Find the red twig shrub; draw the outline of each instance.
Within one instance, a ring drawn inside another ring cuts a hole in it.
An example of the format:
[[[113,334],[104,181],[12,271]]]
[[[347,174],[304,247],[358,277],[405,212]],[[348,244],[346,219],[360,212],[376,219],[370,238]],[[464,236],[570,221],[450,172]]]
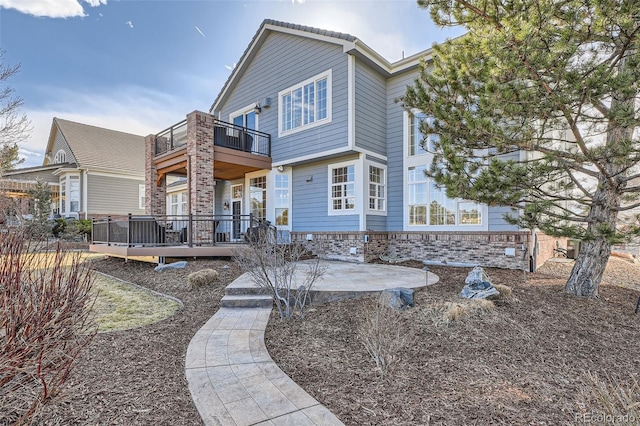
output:
[[[45,255],[34,251],[32,244],[21,231],[12,231],[0,235],[0,408],[0,424],[28,424],[41,406],[54,397],[67,378],[80,352],[94,337],[97,328],[89,315],[95,299],[90,292],[93,282],[89,264],[81,261],[79,253],[69,253],[58,247],[56,251]]]

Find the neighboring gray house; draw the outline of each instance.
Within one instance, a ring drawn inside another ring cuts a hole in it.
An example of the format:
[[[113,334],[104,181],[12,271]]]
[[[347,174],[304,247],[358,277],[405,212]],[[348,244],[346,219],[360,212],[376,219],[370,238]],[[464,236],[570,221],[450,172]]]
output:
[[[46,180],[52,188],[53,198],[52,213],[65,217],[84,219],[111,215],[140,214],[144,213],[144,137],[61,119],[54,118],[52,124],[43,166],[19,169],[8,172],[3,176],[4,186],[13,186],[20,191],[14,191],[15,196],[25,193],[37,178]]]
[[[445,191],[426,178],[423,172],[431,163],[431,155],[421,149],[420,142],[424,137],[418,130],[418,122],[427,118],[407,111],[396,101],[419,74],[419,61],[431,61],[430,49],[391,64],[354,36],[265,19],[208,112],[193,112],[170,132],[147,137],[147,214],[166,214],[166,177],[173,174],[190,177],[185,196],[189,205],[187,210],[196,214],[249,214],[269,221],[291,238],[324,257],[368,261],[381,256],[392,259],[409,258],[527,269],[551,256],[556,240],[508,225],[503,219],[505,209],[447,197]],[[233,157],[224,148],[234,144],[241,153]]]

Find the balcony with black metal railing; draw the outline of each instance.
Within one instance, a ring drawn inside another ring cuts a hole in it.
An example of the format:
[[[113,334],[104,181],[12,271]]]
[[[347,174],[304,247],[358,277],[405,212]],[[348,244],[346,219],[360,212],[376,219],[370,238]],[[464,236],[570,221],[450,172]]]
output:
[[[213,140],[214,146],[228,148],[262,156],[270,157],[271,153],[271,138],[270,134],[219,120],[214,120]],[[187,143],[187,119],[164,130],[156,135],[155,144],[155,155],[158,156],[179,149],[185,148]]]

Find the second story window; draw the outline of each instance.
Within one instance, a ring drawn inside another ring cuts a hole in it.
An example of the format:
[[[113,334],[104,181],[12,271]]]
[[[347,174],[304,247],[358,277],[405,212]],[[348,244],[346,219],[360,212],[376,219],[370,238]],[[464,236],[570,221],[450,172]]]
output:
[[[433,144],[437,139],[437,135],[433,134],[425,135],[420,131],[420,125],[424,122],[431,124],[434,118],[427,117],[424,113],[417,112],[409,114],[409,124],[408,157],[425,154],[433,150]]]
[[[331,70],[311,78],[296,85],[279,92],[279,135],[284,135],[327,122],[331,122]]]

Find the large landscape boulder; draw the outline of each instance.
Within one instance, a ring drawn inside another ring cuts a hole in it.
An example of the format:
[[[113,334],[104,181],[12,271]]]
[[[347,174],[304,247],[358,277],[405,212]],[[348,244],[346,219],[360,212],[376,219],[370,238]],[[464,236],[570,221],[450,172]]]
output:
[[[499,291],[492,285],[488,276],[482,268],[476,265],[465,280],[465,285],[458,296],[469,299],[485,299],[499,294]]]
[[[183,268],[187,266],[187,262],[185,261],[180,261],[176,262],[167,264],[160,264],[153,269],[157,272],[162,272],[169,269],[179,269]]]
[[[412,289],[401,287],[386,289],[381,292],[380,299],[382,304],[391,308],[398,310],[402,310],[408,307],[414,307],[414,292]]]

